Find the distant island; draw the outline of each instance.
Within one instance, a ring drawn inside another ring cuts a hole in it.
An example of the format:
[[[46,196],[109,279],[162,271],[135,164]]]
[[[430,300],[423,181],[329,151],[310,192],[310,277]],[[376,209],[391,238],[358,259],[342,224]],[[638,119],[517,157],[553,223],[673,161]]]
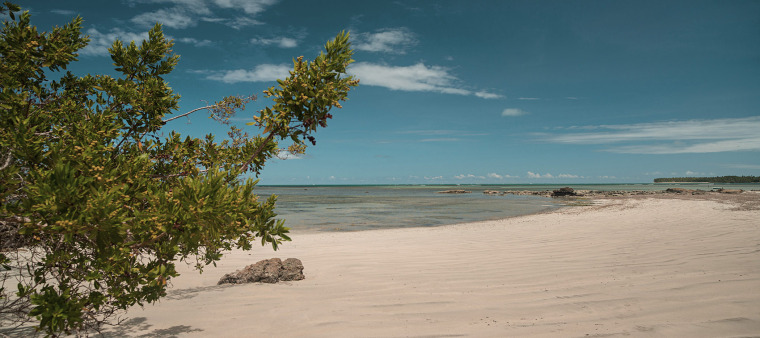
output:
[[[673,182],[684,183],[760,183],[760,177],[756,176],[721,176],[717,177],[686,177],[664,178],[658,178],[654,179],[654,183],[669,183]]]

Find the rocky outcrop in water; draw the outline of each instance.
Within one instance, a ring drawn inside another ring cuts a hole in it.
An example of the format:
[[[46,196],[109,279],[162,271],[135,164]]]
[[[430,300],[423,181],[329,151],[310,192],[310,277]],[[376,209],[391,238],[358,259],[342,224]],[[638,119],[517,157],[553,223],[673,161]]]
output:
[[[739,194],[744,192],[743,190],[737,189],[726,189],[722,188],[715,191],[719,192],[717,193],[732,194]]]
[[[579,197],[610,197],[631,196],[654,195],[670,194],[681,195],[700,195],[721,193],[724,194],[741,194],[745,192],[741,190],[717,189],[714,191],[696,190],[680,188],[669,188],[665,190],[654,191],[636,190],[617,191],[613,190],[608,191],[592,190],[575,190],[569,187],[552,191],[548,190],[535,191],[525,190],[509,190],[500,192],[491,190],[484,191],[483,193],[489,195],[497,195],[502,196],[506,195],[529,196],[554,197],[562,197],[566,196]]]
[[[470,193],[473,191],[461,190],[447,190],[443,191],[439,191],[436,193],[447,194],[463,194]]]
[[[577,194],[575,193],[573,188],[568,187],[564,187],[557,190],[554,190],[550,196],[555,197],[576,196]]]
[[[304,268],[302,263],[299,259],[293,258],[289,258],[283,261],[279,258],[274,258],[263,260],[245,267],[241,270],[226,274],[219,281],[216,285],[227,284],[237,284],[261,282],[262,283],[276,283],[280,281],[289,281],[302,280],[306,277],[302,274]]]

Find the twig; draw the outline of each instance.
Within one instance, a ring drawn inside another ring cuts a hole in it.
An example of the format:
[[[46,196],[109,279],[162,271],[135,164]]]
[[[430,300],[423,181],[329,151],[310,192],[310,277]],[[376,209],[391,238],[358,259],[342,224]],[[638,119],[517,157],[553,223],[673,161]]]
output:
[[[4,164],[0,167],[0,170],[3,170],[7,168],[10,164],[12,158],[12,154],[13,148],[9,149],[7,156],[6,154],[6,159]]]
[[[182,172],[184,173],[165,175],[155,175],[151,176],[151,178],[156,179],[161,179],[174,177],[187,176],[191,174],[188,172]],[[207,169],[202,169],[204,170],[199,170],[198,174],[205,173],[209,170]]]
[[[273,139],[274,135],[274,131],[272,131],[264,141],[256,150],[244,165],[242,168],[240,173],[246,172],[249,166],[253,161],[261,152],[268,143]]]
[[[209,109],[214,107],[218,105],[208,105],[210,106],[206,106],[194,109],[188,112],[162,121],[164,123],[166,123],[173,120],[189,115],[197,111],[205,109]]]

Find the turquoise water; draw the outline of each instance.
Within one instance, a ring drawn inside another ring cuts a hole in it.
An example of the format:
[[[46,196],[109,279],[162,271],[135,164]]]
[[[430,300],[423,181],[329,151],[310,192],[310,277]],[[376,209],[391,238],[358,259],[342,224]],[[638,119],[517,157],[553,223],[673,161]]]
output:
[[[568,185],[415,185],[385,186],[258,186],[255,192],[261,196],[278,195],[277,213],[294,232],[333,231],[351,231],[390,228],[423,227],[506,218],[545,211],[563,206],[561,200],[536,196],[484,195],[483,190],[529,190],[536,191],[557,189]],[[570,186],[577,190],[662,190],[673,187],[708,190],[721,187],[747,190],[760,189],[760,185],[665,184],[583,184]],[[469,194],[440,194],[436,192],[453,189],[473,191]]]

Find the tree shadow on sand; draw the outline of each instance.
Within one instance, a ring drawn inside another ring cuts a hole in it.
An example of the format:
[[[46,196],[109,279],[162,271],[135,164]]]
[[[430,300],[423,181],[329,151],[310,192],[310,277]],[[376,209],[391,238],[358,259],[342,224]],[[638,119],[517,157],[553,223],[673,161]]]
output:
[[[147,318],[143,317],[135,317],[125,321],[109,330],[104,330],[102,337],[116,338],[117,337],[159,337],[163,338],[178,337],[182,334],[193,332],[199,332],[204,330],[185,325],[178,325],[167,328],[160,329],[156,329],[149,331],[152,325],[147,323]]]
[[[90,332],[90,335],[96,337],[106,337],[110,338],[123,337],[143,337],[141,338],[156,337],[165,338],[178,337],[183,334],[194,332],[200,332],[204,330],[185,325],[178,325],[167,328],[149,330],[153,326],[147,323],[147,318],[143,317],[135,317],[122,322],[121,324],[108,327],[102,331],[102,335],[97,334],[97,332]],[[33,326],[21,326],[23,327],[4,328],[0,328],[0,337],[42,337],[44,334],[35,330]]]
[[[33,337],[42,336],[42,334],[37,332],[32,326],[20,326],[22,327],[0,328],[0,337]]]
[[[192,298],[196,296],[201,293],[206,293],[212,291],[218,292],[230,287],[232,287],[235,285],[228,284],[226,285],[219,285],[196,287],[192,288],[169,290],[167,293],[166,300],[180,300]]]

